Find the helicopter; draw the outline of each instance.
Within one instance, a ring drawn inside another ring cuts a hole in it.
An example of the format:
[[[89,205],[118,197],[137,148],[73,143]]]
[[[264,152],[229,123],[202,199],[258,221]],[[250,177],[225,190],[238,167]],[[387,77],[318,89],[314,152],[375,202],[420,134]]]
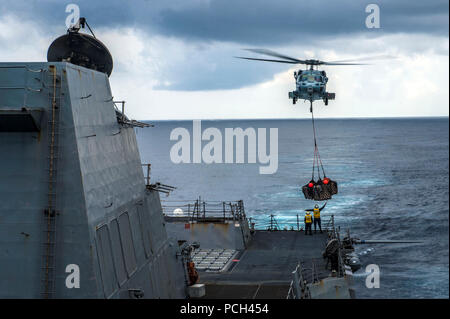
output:
[[[318,69],[319,66],[324,65],[368,65],[365,63],[354,63],[357,59],[344,60],[327,62],[319,60],[313,59],[302,60],[294,58],[266,49],[245,49],[245,50],[256,53],[279,58],[281,59],[265,59],[245,57],[235,57],[241,59],[292,64],[303,64],[310,67],[306,69],[294,72],[294,76],[296,83],[296,90],[289,92],[289,97],[295,105],[298,99],[302,99],[308,101],[310,101],[311,105],[310,111],[312,112],[312,102],[318,100],[323,100],[324,104],[328,105],[329,100],[335,100],[335,93],[326,92],[326,87],[328,80],[326,72]],[[384,58],[382,57],[367,57],[359,60],[364,60],[378,58]]]

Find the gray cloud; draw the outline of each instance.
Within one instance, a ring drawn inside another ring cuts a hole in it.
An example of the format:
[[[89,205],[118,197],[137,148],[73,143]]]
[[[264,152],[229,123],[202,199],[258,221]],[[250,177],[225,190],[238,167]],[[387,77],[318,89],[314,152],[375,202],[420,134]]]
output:
[[[52,29],[61,29],[62,34],[65,30],[64,22],[66,17],[65,8],[68,3],[79,4],[82,16],[87,17],[89,23],[94,29],[104,27],[135,27],[146,32],[150,36],[158,35],[180,39],[186,43],[207,43],[218,48],[197,51],[195,55],[189,56],[181,63],[170,63],[170,56],[161,56],[156,58],[169,60],[157,75],[171,84],[157,87],[158,89],[181,90],[206,90],[238,88],[268,80],[276,73],[286,69],[290,66],[234,60],[231,56],[244,54],[239,48],[255,46],[276,49],[280,47],[291,47],[320,50],[324,43],[333,41],[337,38],[349,38],[361,36],[375,37],[398,33],[422,33],[431,35],[448,37],[448,0],[411,1],[405,0],[388,1],[384,0],[373,1],[381,7],[381,29],[368,31],[365,26],[366,13],[365,8],[372,0],[316,0],[312,1],[288,0],[189,0],[142,0],[124,1],[116,0],[102,1],[84,0],[63,2],[58,0],[37,1],[13,0],[1,0],[0,5],[0,15],[13,14],[24,20],[29,20]],[[225,49],[220,43],[228,43]]]
[[[289,66],[277,64],[269,64],[263,65],[259,63],[245,63],[248,61],[239,60],[232,57],[241,50],[233,46],[226,48],[218,44],[216,48],[211,48],[204,52],[188,57],[186,62],[181,65],[168,62],[163,70],[163,77],[168,79],[171,83],[170,87],[159,86],[155,89],[184,90],[197,90],[232,89],[258,83],[272,78],[274,74],[286,70]]]
[[[93,26],[127,26],[134,25],[155,33],[199,41],[224,41],[248,44],[274,44],[281,45],[299,41],[307,41],[320,37],[332,37],[338,35],[363,32],[367,31],[364,22],[367,15],[364,8],[371,2],[367,0],[339,0],[335,1],[323,0],[308,1],[288,0],[195,0],[188,1],[176,0],[136,0],[128,1],[120,0],[98,1],[82,0],[65,2],[52,0],[43,1],[7,0],[0,3],[0,14],[10,12],[52,25],[62,23],[66,18],[65,7],[68,3],[76,3],[80,5],[82,15],[87,17]],[[448,16],[449,4],[448,0],[408,1],[410,0],[379,0],[375,2],[380,6],[382,27],[379,33],[389,33],[404,32],[408,33],[419,32],[448,35]]]

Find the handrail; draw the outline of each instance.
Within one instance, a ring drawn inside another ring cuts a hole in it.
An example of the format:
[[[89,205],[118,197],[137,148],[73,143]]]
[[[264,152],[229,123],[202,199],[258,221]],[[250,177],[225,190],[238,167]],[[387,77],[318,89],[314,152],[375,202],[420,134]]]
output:
[[[336,229],[334,219],[334,215],[331,215],[331,217],[328,223],[332,225],[331,226],[330,238],[335,239],[337,239],[339,247],[341,247],[342,247],[339,230],[338,232]],[[341,249],[339,248],[338,251],[338,276],[340,277],[344,275],[345,274],[344,263],[343,259],[342,258]]]
[[[200,199],[190,202],[172,201],[166,201],[162,202],[163,213],[165,217],[178,218],[182,218],[192,220],[218,219],[227,220],[242,220],[246,219],[244,207],[242,200],[231,202],[207,202]]]
[[[309,299],[310,297],[309,289],[308,288],[307,283],[303,275],[304,270],[301,264],[302,263],[298,263],[294,271],[292,272],[293,280],[291,281],[287,296],[287,299]]]
[[[254,225],[255,229],[266,230],[281,230],[298,231],[304,229],[304,222],[302,217],[301,219],[299,214],[288,216],[284,216],[282,221],[276,215],[270,214],[272,215],[260,215],[256,216],[254,215],[249,218]],[[335,216],[331,215],[327,222],[326,220],[327,216],[321,218],[324,221],[322,225],[322,230],[330,232],[334,230],[334,217]]]
[[[125,114],[125,105],[126,101],[115,101],[114,102],[113,97],[109,100],[105,101],[106,102],[110,102],[112,101],[116,112],[117,118],[118,123],[124,126],[135,127],[143,128],[148,127],[154,127],[154,125],[141,122],[134,120],[130,120]],[[121,104],[121,109],[118,108],[117,104]]]

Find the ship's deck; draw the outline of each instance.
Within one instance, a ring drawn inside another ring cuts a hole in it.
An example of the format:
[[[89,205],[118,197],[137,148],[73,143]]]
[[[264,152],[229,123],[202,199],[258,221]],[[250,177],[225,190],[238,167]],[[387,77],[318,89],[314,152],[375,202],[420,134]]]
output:
[[[327,236],[326,232],[306,236],[303,231],[256,231],[247,248],[238,255],[227,270],[222,272],[200,272],[200,283],[204,283],[206,287],[206,293],[205,298],[286,298],[290,283],[292,279],[292,273],[299,262],[303,262],[305,269],[311,269],[314,260],[316,276],[320,279],[326,277],[330,273],[325,268],[325,261],[322,257],[322,253],[325,247]]]

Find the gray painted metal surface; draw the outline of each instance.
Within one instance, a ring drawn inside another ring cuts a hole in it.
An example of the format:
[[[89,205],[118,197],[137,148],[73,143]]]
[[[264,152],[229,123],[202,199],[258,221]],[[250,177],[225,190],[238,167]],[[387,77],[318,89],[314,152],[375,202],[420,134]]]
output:
[[[330,277],[321,280],[317,283],[307,285],[309,289],[311,299],[351,299],[349,285],[346,277]]]
[[[67,63],[0,63],[0,269],[0,298],[38,298],[43,296],[59,298],[185,298],[185,280],[181,260],[177,258],[177,245],[168,239],[164,226],[159,194],[146,189],[133,126],[118,124],[107,76],[102,73]],[[80,270],[80,288],[66,288],[66,266],[72,264],[78,265]],[[50,198],[55,201],[55,214],[45,214]],[[49,240],[54,231],[48,231],[46,224],[50,218],[55,222],[54,240]],[[57,125],[55,142],[48,136],[55,121]],[[57,118],[52,118],[52,99],[56,97]],[[49,176],[49,158],[54,158],[53,175]],[[6,125],[15,112],[16,125]],[[43,281],[51,284],[43,288]],[[52,81],[56,77],[56,88]],[[48,188],[54,182],[56,186]]]
[[[289,287],[292,271],[300,261],[310,261],[317,258],[318,268],[325,269],[325,261],[321,258],[321,254],[325,246],[327,237],[326,233],[309,236],[305,236],[303,231],[255,231],[247,249],[243,250],[241,255],[235,258],[238,260],[230,269],[230,271],[218,273],[200,273],[201,282],[208,284],[253,284],[285,284]],[[328,271],[324,271],[318,275],[322,278],[328,275]]]
[[[196,242],[200,243],[202,249],[232,249],[241,250],[245,249],[245,241],[243,237],[241,225],[233,221],[215,222],[175,222],[174,221],[166,223],[167,232],[169,236],[177,239],[178,240],[185,240],[189,242]]]

